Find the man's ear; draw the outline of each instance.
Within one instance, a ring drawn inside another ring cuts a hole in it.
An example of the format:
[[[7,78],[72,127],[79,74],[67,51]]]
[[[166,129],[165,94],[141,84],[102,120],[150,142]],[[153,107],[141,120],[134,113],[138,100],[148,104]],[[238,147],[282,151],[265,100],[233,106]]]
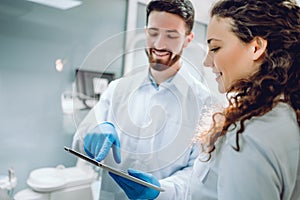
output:
[[[255,37],[252,41],[251,43],[250,41],[250,51],[252,55],[252,59],[255,60],[256,60],[260,59],[262,55],[263,55],[266,50],[268,41],[266,40],[261,37]]]
[[[192,31],[189,35],[188,34],[186,38],[183,46],[184,48],[188,46],[190,42],[194,39],[194,34]]]

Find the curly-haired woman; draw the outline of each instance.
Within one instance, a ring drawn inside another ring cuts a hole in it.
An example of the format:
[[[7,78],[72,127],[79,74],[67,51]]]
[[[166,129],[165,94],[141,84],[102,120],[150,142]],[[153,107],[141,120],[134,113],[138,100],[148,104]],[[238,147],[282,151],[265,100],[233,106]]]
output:
[[[300,9],[294,0],[223,0],[215,3],[211,11],[211,19],[208,26],[207,41],[209,49],[204,64],[211,68],[216,75],[219,91],[227,94],[228,106],[224,111],[215,113],[211,129],[199,134],[198,138],[202,146],[203,152],[194,163],[194,174],[190,183],[191,187],[188,195],[190,199],[247,200],[275,200],[279,199],[290,200],[300,199],[300,81]]]

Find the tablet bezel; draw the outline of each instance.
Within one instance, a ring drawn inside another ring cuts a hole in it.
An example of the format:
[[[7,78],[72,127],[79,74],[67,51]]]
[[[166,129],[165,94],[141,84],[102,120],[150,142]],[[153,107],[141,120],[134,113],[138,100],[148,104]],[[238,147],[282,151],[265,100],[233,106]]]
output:
[[[97,161],[83,154],[72,149],[68,147],[64,146],[64,149],[68,152],[86,161],[104,169],[110,172],[137,183],[142,185],[159,191],[163,193],[164,189],[155,185],[142,180],[130,175],[123,171],[121,171]]]

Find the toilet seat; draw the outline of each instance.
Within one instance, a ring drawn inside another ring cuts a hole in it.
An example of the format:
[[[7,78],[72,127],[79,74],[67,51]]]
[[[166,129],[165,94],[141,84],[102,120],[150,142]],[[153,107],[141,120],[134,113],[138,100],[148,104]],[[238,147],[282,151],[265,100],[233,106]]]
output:
[[[54,168],[40,168],[42,169],[37,169],[31,172],[28,179],[27,178],[27,183],[33,190],[41,192],[47,192],[52,191],[63,188],[66,184],[66,180],[64,171],[60,169]]]
[[[34,170],[30,173],[28,180],[27,178],[27,183],[34,191],[41,192],[49,192],[69,187],[91,183],[96,179],[97,174],[93,171],[84,171],[83,169],[76,167],[65,168],[60,166],[61,167],[51,168],[42,168]]]

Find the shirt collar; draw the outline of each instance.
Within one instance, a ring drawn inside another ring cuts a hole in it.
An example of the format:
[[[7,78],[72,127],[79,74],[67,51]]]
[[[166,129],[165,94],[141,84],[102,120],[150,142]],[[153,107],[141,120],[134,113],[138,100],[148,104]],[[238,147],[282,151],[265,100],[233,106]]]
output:
[[[157,90],[159,90],[159,86],[154,79],[150,72],[150,68],[149,67],[148,77],[150,81],[152,86]],[[165,81],[163,82],[170,83],[174,77],[173,75],[172,77],[171,77]]]
[[[140,83],[143,84],[150,84],[157,90],[159,90],[160,87],[168,87],[168,88],[173,86],[180,91],[186,93],[184,92],[188,92],[188,88],[192,86],[194,82],[201,81],[199,80],[195,80],[197,79],[194,75],[189,72],[189,67],[191,67],[187,65],[183,62],[182,66],[181,67],[176,74],[165,81],[159,85],[156,83],[153,77],[150,72],[150,68],[148,68],[148,70],[143,71],[146,72],[142,82]]]

